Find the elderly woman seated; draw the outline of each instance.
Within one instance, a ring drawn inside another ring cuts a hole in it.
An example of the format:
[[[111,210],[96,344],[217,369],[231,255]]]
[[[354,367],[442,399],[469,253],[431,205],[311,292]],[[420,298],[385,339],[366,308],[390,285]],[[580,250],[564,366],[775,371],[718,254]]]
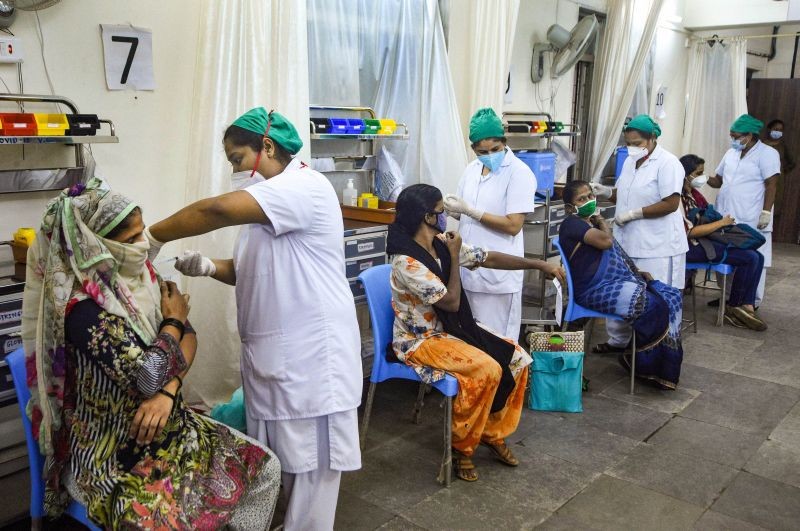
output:
[[[574,300],[584,307],[607,314],[617,315],[632,325],[636,333],[636,375],[664,389],[675,389],[678,383],[683,354],[680,338],[682,296],[680,291],[653,279],[645,272],[639,272],[634,264],[614,238],[604,220],[596,212],[596,200],[588,182],[577,180],[567,183],[563,193],[563,200],[570,214],[562,223],[559,230],[559,240],[571,270]],[[630,372],[630,354],[619,352],[620,363]]]
[[[453,232],[444,233],[446,220],[441,192],[433,186],[418,183],[402,191],[396,205],[396,222],[390,226],[387,247],[392,266],[391,280],[392,302],[395,313],[393,349],[398,358],[414,368],[425,382],[441,379],[446,371],[459,381],[459,394],[453,405],[452,427],[454,455],[453,464],[457,477],[470,482],[478,479],[471,457],[479,443],[483,443],[505,464],[516,467],[519,463],[505,443],[505,438],[516,430],[520,417],[530,356],[511,339],[499,337],[496,333],[476,323],[460,281],[460,267],[487,267],[499,269],[536,269],[564,278],[561,268],[545,262],[507,255],[462,243],[460,236]]]
[[[767,325],[755,312],[754,306],[758,284],[764,267],[764,257],[759,251],[730,247],[707,238],[714,232],[724,227],[735,224],[736,220],[728,214],[717,221],[700,224],[702,219],[698,212],[708,207],[708,202],[698,189],[707,181],[704,171],[704,160],[696,155],[689,154],[679,158],[685,170],[682,198],[689,248],[686,258],[687,262],[721,262],[735,267],[728,301],[725,310],[724,319],[731,325],[742,328],[747,328],[757,331],[767,331]]]
[[[29,253],[22,326],[31,399],[28,406],[34,433],[45,460],[45,508],[49,517],[60,516],[71,496],[86,505],[90,519],[104,528],[193,529],[217,529],[226,526],[241,529],[268,529],[279,489],[280,466],[275,455],[255,441],[188,409],[180,394],[182,380],[192,363],[198,342],[188,322],[188,296],[182,295],[174,284],[161,282],[147,259],[148,248],[140,209],[125,197],[108,189],[98,178],[87,184],[74,187],[49,203],[38,236]]]

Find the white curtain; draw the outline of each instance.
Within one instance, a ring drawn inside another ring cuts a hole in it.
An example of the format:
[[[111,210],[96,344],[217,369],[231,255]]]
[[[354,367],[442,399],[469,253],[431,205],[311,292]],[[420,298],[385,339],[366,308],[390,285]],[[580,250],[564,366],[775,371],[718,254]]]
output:
[[[596,68],[592,87],[585,168],[589,171],[583,178],[587,180],[599,180],[619,138],[626,114],[629,110],[653,40],[664,0],[609,0],[606,26],[595,62]]]
[[[222,147],[222,137],[225,127],[244,112],[255,106],[278,110],[296,125],[305,145],[300,157],[308,154],[308,104],[306,3],[292,0],[203,0],[200,5],[199,45],[195,71],[192,123],[190,129],[193,140],[190,148],[186,195],[186,203],[231,191],[230,179],[231,169]],[[187,278],[185,286],[192,295],[190,319],[198,332],[199,347],[187,384],[188,399],[212,404],[229,399],[232,392],[240,383],[239,358],[239,341],[236,322],[236,309],[233,288],[213,280]],[[184,249],[197,249],[209,257],[230,258],[237,229],[229,228],[184,241]]]
[[[706,172],[711,175],[729,146],[729,128],[737,116],[747,113],[746,88],[746,80],[747,42],[740,38],[734,38],[721,43],[696,42],[692,45],[687,81],[687,107],[681,154],[693,153],[706,160]]]
[[[459,9],[453,9],[450,13],[450,28],[460,28],[449,36],[449,46],[462,60],[453,62],[453,77],[461,120],[462,129],[467,132],[470,118],[478,108],[491,107],[499,114],[503,108],[503,100],[508,77],[520,3],[519,0],[473,0],[457,4]]]
[[[466,163],[466,154],[464,149],[439,8],[437,0],[308,0],[308,40],[310,99],[314,104],[330,105],[371,106],[380,117],[392,118],[409,125],[409,141],[382,141],[400,164],[407,185],[422,181],[437,186],[445,192],[455,191],[459,177]]]

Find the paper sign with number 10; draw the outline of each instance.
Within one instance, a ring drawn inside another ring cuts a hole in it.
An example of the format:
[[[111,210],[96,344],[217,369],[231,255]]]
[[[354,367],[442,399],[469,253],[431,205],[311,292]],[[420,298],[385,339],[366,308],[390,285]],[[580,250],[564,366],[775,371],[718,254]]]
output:
[[[111,90],[131,89],[138,90],[155,90],[155,83],[153,69],[152,46],[152,32],[148,29],[135,27],[128,25],[107,25],[101,24],[107,86]]]

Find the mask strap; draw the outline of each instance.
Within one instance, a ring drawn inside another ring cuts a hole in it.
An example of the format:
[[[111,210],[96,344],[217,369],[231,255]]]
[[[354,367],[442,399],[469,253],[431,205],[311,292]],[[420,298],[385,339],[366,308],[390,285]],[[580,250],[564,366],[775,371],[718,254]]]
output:
[[[264,133],[262,137],[262,149],[258,152],[256,160],[255,165],[250,175],[250,179],[253,177],[259,165],[262,154],[264,150],[263,147],[263,139],[268,137],[268,134],[270,130],[271,124],[272,115],[274,111],[274,109],[268,113],[268,120],[266,128]]]

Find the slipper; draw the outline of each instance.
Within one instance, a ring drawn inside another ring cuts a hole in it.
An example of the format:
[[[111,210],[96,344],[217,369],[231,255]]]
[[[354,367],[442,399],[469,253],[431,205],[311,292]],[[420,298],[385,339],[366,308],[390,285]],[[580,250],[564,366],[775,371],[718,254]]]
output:
[[[505,443],[493,444],[485,441],[481,441],[481,445],[488,447],[495,455],[498,460],[504,464],[513,467],[519,466],[519,461],[513,454]]]

